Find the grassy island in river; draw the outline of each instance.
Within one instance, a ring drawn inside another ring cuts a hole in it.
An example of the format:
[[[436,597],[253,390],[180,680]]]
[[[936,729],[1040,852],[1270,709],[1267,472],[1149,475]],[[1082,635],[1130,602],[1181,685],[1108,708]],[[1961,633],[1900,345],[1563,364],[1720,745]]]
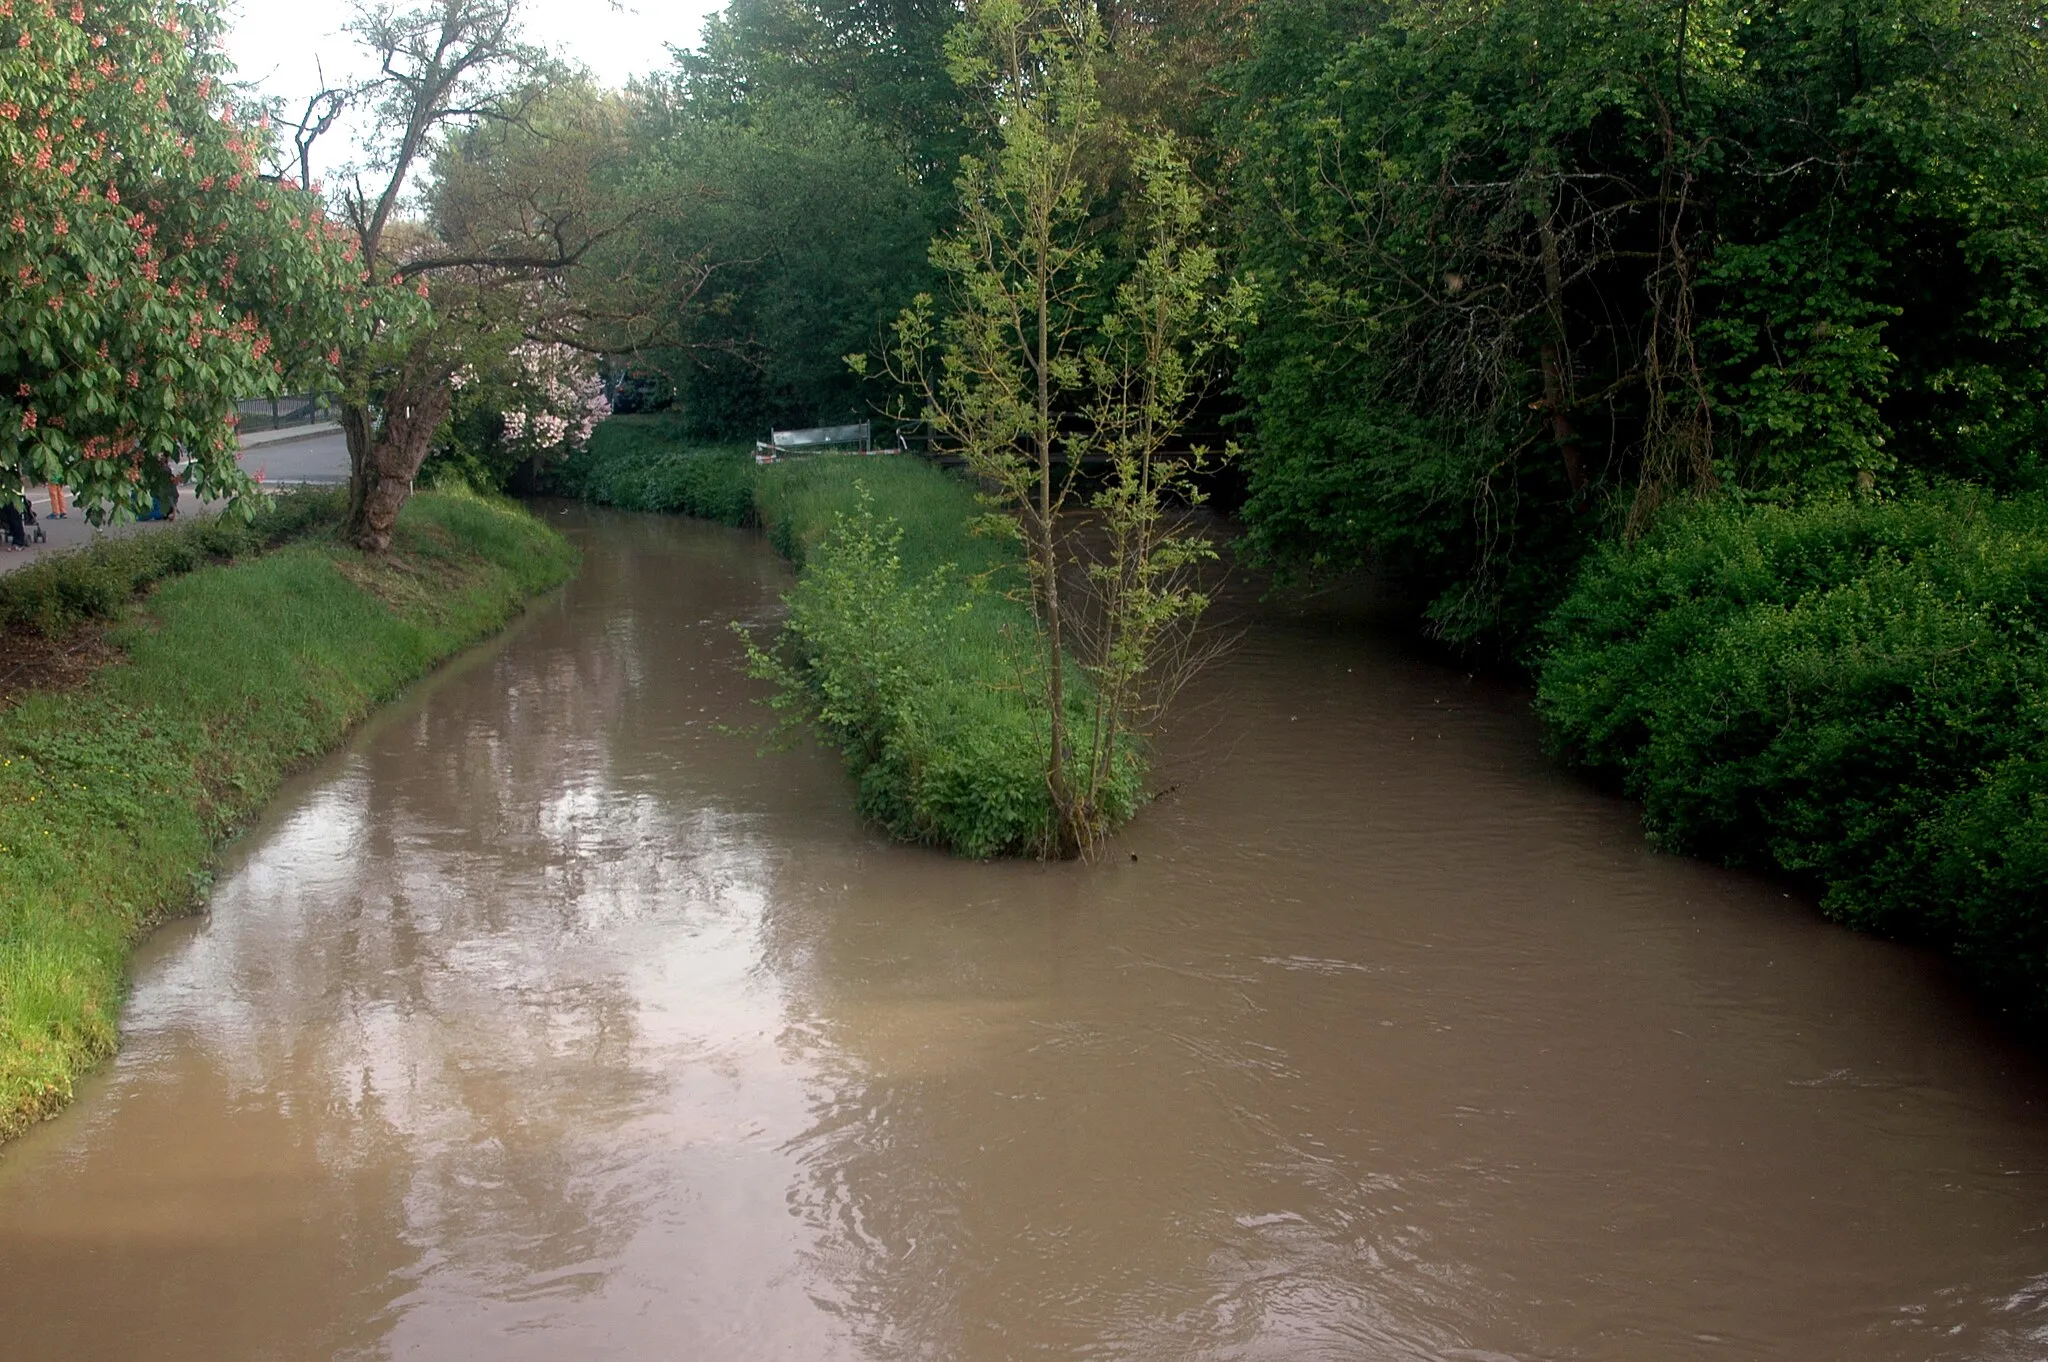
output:
[[[761,669],[780,684],[782,707],[806,714],[847,759],[862,812],[898,838],[974,857],[1041,854],[1054,838],[1056,815],[1045,780],[1046,725],[1028,678],[1038,662],[1036,623],[1019,593],[1023,572],[1013,543],[972,532],[981,510],[968,483],[919,460],[904,457],[818,458],[760,468],[744,446],[692,443],[673,419],[650,416],[614,418],[563,472],[568,487],[591,500],[629,510],[679,512],[737,526],[758,525],[799,571],[776,652],[760,655]],[[1126,821],[1142,803],[1144,760],[1136,742],[1122,742],[1104,803],[1110,827]],[[1068,703],[1073,722],[1084,724],[1094,697],[1085,677],[1070,673]]]

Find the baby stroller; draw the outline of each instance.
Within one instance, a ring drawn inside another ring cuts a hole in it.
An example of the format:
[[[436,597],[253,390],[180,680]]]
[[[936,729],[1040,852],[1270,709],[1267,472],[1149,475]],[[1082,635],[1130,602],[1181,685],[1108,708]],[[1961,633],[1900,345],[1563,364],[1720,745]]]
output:
[[[4,541],[5,551],[27,550],[34,543],[45,542],[45,536],[25,498],[19,495],[0,492],[0,541]],[[29,537],[28,528],[35,525],[33,542]]]
[[[32,504],[24,498],[21,504],[21,513],[25,535],[30,544],[47,544],[47,538]]]

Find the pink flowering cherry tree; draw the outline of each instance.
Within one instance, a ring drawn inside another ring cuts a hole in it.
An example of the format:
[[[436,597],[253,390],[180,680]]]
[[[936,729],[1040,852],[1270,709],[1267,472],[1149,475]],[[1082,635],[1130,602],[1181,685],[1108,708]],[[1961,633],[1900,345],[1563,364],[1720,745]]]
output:
[[[510,355],[510,403],[502,413],[503,438],[509,446],[531,457],[537,464],[555,461],[583,448],[599,423],[611,414],[611,406],[593,358],[565,344],[530,341],[515,348]]]
[[[598,424],[612,413],[596,358],[574,347],[556,342],[525,340],[505,349],[488,350],[491,359],[476,358],[482,345],[470,348],[471,361],[455,372],[449,383],[455,394],[449,422],[434,454],[435,476],[451,473],[473,484],[502,488],[514,481],[522,469],[536,474],[584,448]]]

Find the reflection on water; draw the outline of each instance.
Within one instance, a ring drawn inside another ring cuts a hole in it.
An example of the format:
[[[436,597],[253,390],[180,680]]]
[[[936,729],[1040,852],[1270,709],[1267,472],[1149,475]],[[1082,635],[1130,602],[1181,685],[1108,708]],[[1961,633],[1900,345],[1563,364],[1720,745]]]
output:
[[[442,674],[289,790],[224,871],[210,916],[169,929],[139,957],[123,1053],[77,1105],[0,1161],[0,1354],[44,1358],[1516,1358],[2034,1359],[2048,1354],[2048,1149],[2041,1073],[1974,1017],[1926,960],[1829,929],[1770,885],[1644,852],[1629,813],[1544,767],[1516,696],[1405,655],[1345,618],[1275,618],[1209,680],[1168,759],[1183,783],[1096,867],[980,866],[884,845],[855,823],[833,761],[813,751],[758,757],[727,619],[772,617],[783,571],[755,540],[700,524],[580,513],[564,516],[589,551],[585,577],[502,642]]]

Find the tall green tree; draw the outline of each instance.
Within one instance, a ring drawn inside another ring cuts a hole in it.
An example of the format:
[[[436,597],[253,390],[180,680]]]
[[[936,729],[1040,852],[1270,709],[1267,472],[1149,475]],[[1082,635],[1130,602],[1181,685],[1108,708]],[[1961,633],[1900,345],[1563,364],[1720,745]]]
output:
[[[2037,5],[1894,0],[1875,6],[1792,0],[1762,8],[1686,0],[1499,0],[1465,8],[1295,0],[1262,11],[1250,59],[1235,72],[1241,248],[1277,300],[1242,375],[1259,430],[1249,517],[1257,544],[1281,561],[1342,566],[1375,560],[1426,588],[1439,629],[1454,638],[1498,637],[1554,600],[1587,544],[1641,527],[1671,495],[1731,487],[1803,496],[1933,472],[2022,486],[2040,478],[2045,311],[2040,226],[2048,212],[2048,104]]]
[[[1106,802],[1130,750],[1197,658],[1192,631],[1209,603],[1198,571],[1215,553],[1180,510],[1201,500],[1193,479],[1208,455],[1182,447],[1179,434],[1211,371],[1216,352],[1250,309],[1244,289],[1223,283],[1216,250],[1202,240],[1202,200],[1172,139],[1139,139],[1130,172],[1139,189],[1121,217],[1131,232],[1122,242],[1105,238],[1098,172],[1128,133],[1105,116],[1098,96],[1105,46],[1094,6],[982,0],[952,43],[955,79],[985,102],[996,140],[986,156],[965,156],[958,184],[959,225],[933,242],[932,257],[946,283],[939,301],[922,295],[897,323],[896,375],[908,381],[937,440],[985,487],[986,530],[1019,543],[1036,637],[1034,685],[1045,732],[1045,782],[1057,820],[1052,855],[1087,855],[1111,824]],[[1120,282],[1104,272],[1106,248],[1125,246]],[[1102,461],[1099,486],[1084,492],[1080,476],[1092,460]]]
[[[252,486],[236,462],[235,399],[330,383],[343,350],[367,345],[415,318],[416,299],[364,273],[355,244],[312,195],[257,173],[271,139],[258,111],[236,111],[223,88],[219,5],[90,0],[63,5],[21,0],[0,8],[0,477],[66,482],[95,518],[130,516],[146,500],[168,457],[189,455],[189,478],[200,495],[240,497]]]
[[[881,136],[896,151],[916,179],[946,186],[969,145],[963,119],[969,106],[948,72],[946,43],[962,12],[955,0],[735,0],[707,22],[700,48],[682,55],[677,72],[694,97],[699,116],[731,115],[744,119],[756,104],[788,100],[836,106]]]
[[[629,278],[649,307],[667,308],[669,331],[638,349],[672,379],[676,405],[697,433],[708,436],[757,436],[769,427],[861,420],[881,397],[847,370],[840,356],[876,345],[891,317],[930,279],[925,248],[938,222],[939,200],[885,135],[845,106],[813,94],[774,92],[751,95],[743,112],[707,106],[702,90],[670,85],[642,115],[632,193],[641,206],[628,231],[603,252],[616,266],[593,272],[592,281]]]
[[[359,0],[348,29],[373,60],[377,74],[344,95],[378,115],[366,163],[352,169],[341,197],[367,275],[412,286],[424,299],[436,274],[468,285],[507,271],[527,279],[572,266],[576,247],[535,224],[515,255],[495,241],[474,252],[446,250],[403,213],[415,173],[445,137],[480,122],[517,119],[553,69],[545,52],[523,40],[520,0],[427,0],[405,7]],[[433,326],[398,344],[365,345],[344,349],[341,418],[351,460],[349,539],[366,551],[381,552],[454,398],[449,378],[464,363],[463,350],[475,327]]]

